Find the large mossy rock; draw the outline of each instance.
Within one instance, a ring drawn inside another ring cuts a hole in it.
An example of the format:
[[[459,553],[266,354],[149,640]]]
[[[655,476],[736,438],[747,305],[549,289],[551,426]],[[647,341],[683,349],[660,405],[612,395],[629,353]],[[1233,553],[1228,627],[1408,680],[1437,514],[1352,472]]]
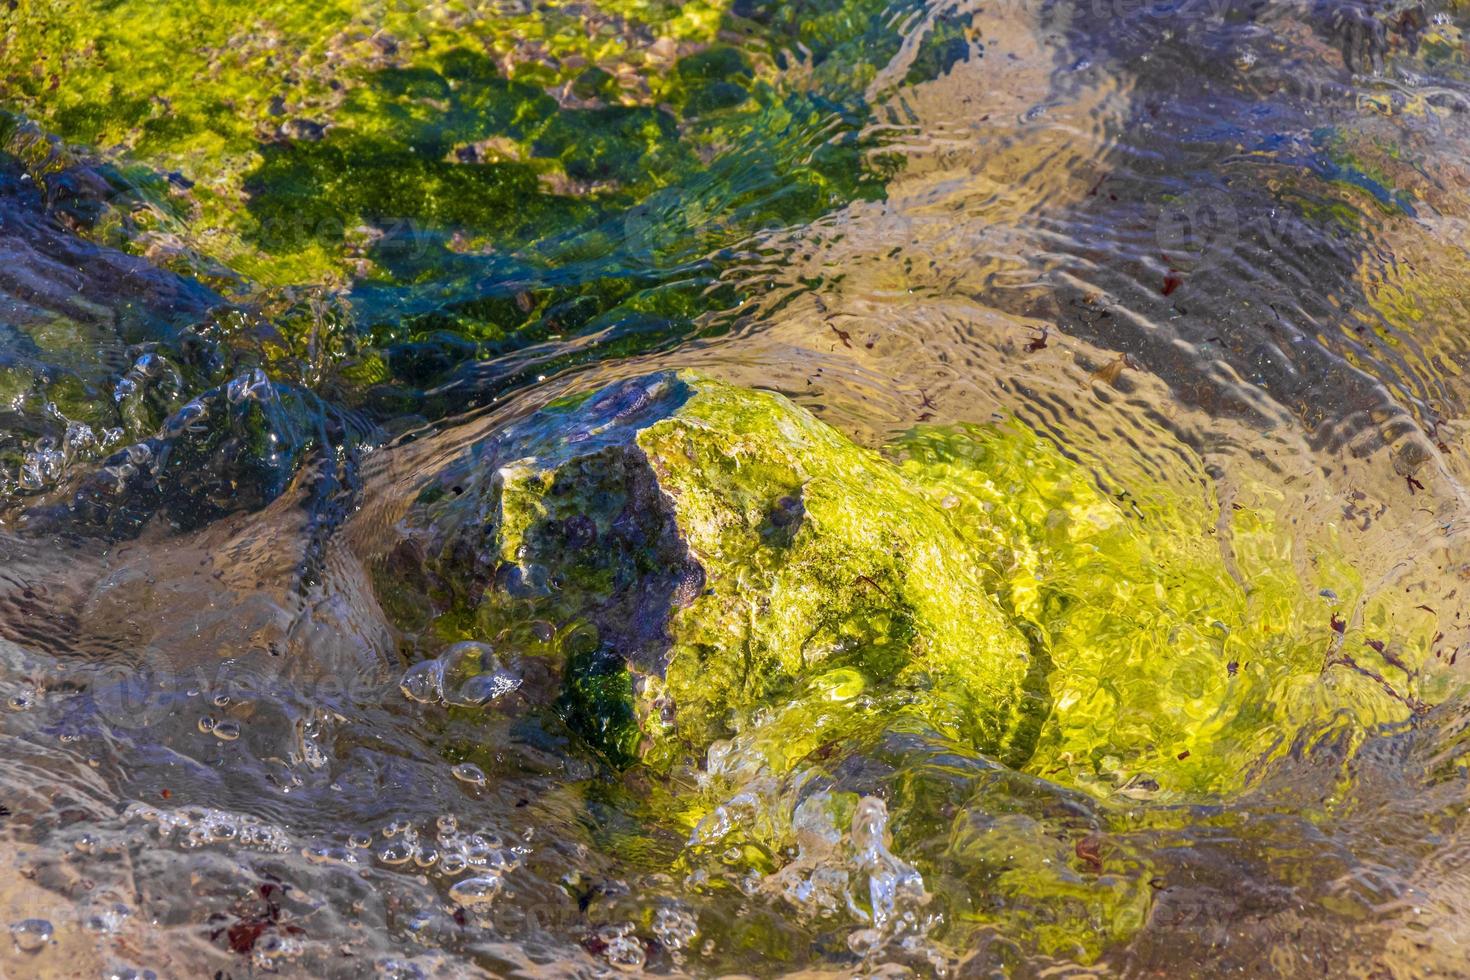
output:
[[[1005,757],[1025,758],[1046,706],[1032,682],[1038,676],[1029,640],[998,607],[982,561],[955,531],[941,507],[891,464],[777,395],[732,387],[696,375],[664,373],[617,384],[592,396],[551,405],[478,447],[435,479],[404,522],[409,531],[384,576],[390,609],[444,635],[492,638],[531,620],[554,626],[567,661],[561,710],[573,727],[615,761],[668,761],[682,749],[698,751],[753,711],[808,692],[811,678],[826,677],[834,687],[831,709],[845,712],[841,691],[873,687],[953,736]],[[433,624],[424,621],[418,595],[432,595]]]
[[[1104,492],[1093,472],[1023,425],[923,427],[878,453],[860,447],[784,398],[687,373],[665,372],[551,404],[474,447],[431,479],[409,511],[379,581],[385,606],[426,654],[458,640],[482,640],[515,654],[534,648],[549,656],[562,679],[557,709],[571,727],[619,765],[639,760],[660,766],[724,754],[781,775],[896,727],[928,730],[1013,766],[1103,796],[1169,800],[1238,790],[1273,759],[1327,737],[1356,740],[1370,730],[1409,722],[1435,694],[1423,671],[1437,631],[1435,615],[1388,590],[1368,591],[1329,536],[1308,546],[1272,515],[1268,499],[1222,512],[1209,487],[1133,486],[1127,494]]]

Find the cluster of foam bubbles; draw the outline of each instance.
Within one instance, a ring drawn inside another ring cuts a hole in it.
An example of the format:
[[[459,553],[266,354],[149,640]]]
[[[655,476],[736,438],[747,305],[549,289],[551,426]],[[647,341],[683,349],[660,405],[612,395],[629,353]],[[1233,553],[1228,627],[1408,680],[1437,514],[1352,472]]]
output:
[[[287,832],[278,826],[253,816],[194,805],[173,809],[165,809],[134,802],[125,813],[129,819],[153,824],[159,837],[189,848],[203,847],[212,844],[225,844],[239,848],[274,853],[285,853],[293,850],[294,846]]]
[[[641,971],[646,964],[647,954],[643,943],[637,934],[637,925],[631,921],[603,925],[596,930],[593,936],[594,943],[606,961],[615,969],[627,972]]]
[[[784,901],[804,919],[851,922],[855,927],[846,938],[851,951],[865,958],[896,949],[925,956],[928,935],[939,923],[920,872],[891,851],[888,812],[881,798],[823,790],[810,791],[811,773],[799,773],[780,781],[766,773],[749,780],[697,824],[688,843],[692,851],[717,854],[725,866],[746,872],[738,884],[749,896]],[[746,869],[745,843],[758,842],[765,853],[794,855],[769,875]],[[708,882],[708,873],[701,869],[692,874],[688,883],[696,888]],[[723,766],[725,752],[712,752],[715,767]]]
[[[403,818],[382,826],[376,834],[359,832],[348,835],[344,841],[320,840],[297,846],[284,829],[253,816],[197,806],[166,809],[136,802],[126,811],[129,819],[153,825],[159,837],[187,848],[216,844],[275,853],[299,852],[309,863],[320,865],[363,866],[374,862],[382,867],[435,877],[451,883],[447,894],[453,903],[467,909],[487,907],[505,888],[505,876],[523,864],[531,849],[523,842],[489,830],[463,831],[454,814],[441,814],[430,828],[422,828]],[[257,952],[276,960],[300,955],[290,939],[283,936],[278,943]],[[99,911],[97,918],[100,928],[129,914],[125,908]],[[92,851],[85,834],[76,846],[85,853]]]
[[[81,920],[82,927],[89,932],[101,935],[110,935],[116,933],[133,913],[131,908],[122,902],[112,901],[95,903],[84,911]]]
[[[107,450],[122,440],[121,428],[105,428],[100,431],[85,423],[68,421],[64,433],[59,438],[50,435],[38,438],[24,454],[19,467],[17,486],[22,491],[39,491],[53,486],[60,481],[70,463],[78,458],[88,458],[98,452]],[[47,410],[59,416],[55,406],[48,403]]]
[[[662,905],[655,910],[651,928],[652,933],[662,946],[670,955],[676,965],[682,963],[685,951],[691,948],[699,935],[698,917],[689,909],[675,905]]]
[[[425,976],[424,971],[417,964],[394,957],[383,957],[375,964],[377,975],[385,980],[419,980]]]
[[[504,876],[522,864],[530,848],[518,841],[510,841],[494,831],[462,831],[454,814],[444,814],[438,817],[431,831],[422,830],[406,820],[393,821],[381,829],[376,848],[369,835],[355,835],[349,843],[355,847],[372,849],[373,856],[382,866],[408,868],[445,879],[455,879],[467,875],[450,887],[450,898],[462,907],[486,905],[502,890]]]
[[[273,932],[263,936],[254,943],[250,953],[252,965],[261,972],[270,973],[279,972],[287,963],[300,957],[306,950],[306,943],[297,938]]]
[[[491,703],[517,690],[523,681],[504,667],[488,644],[471,641],[454,644],[440,656],[415,664],[404,673],[399,685],[405,697],[415,702],[448,706],[477,707]]]

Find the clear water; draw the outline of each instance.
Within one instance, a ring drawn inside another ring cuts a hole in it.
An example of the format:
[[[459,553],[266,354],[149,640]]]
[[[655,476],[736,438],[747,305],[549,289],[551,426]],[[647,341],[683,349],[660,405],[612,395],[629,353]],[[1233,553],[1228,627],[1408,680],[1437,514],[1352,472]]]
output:
[[[675,365],[782,392],[864,444],[879,446],[915,424],[1018,418],[1047,435],[1118,495],[1145,483],[1272,509],[1303,545],[1334,538],[1370,592],[1407,592],[1439,622],[1431,675],[1455,682],[1466,578],[1470,128],[1464,6],[1227,0],[746,5],[341,5],[295,16],[273,5],[21,2],[0,13],[0,345],[0,516],[0,834],[0,973],[10,976],[594,976],[602,974],[1464,976],[1470,948],[1464,698],[1427,705],[1405,725],[1313,731],[1223,799],[1160,802],[1136,793],[1087,794],[937,742],[896,732],[815,778],[863,802],[834,830],[796,785],[747,772],[738,752],[675,775],[609,769],[554,726],[511,712],[450,712],[403,677],[412,662],[372,591],[398,520],[425,478],[467,446],[556,395]],[[792,848],[758,857],[668,816],[666,800],[701,779],[729,797],[722,819],[780,824]],[[1073,902],[996,907],[1010,854],[1041,850],[1065,867]],[[266,441],[233,408],[266,405]],[[733,48],[742,67],[697,57]]]

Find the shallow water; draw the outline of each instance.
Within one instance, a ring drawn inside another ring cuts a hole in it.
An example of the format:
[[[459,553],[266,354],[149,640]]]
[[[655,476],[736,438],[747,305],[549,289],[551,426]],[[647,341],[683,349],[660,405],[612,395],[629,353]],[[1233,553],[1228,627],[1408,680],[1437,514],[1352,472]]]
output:
[[[1470,576],[1465,482],[1470,110],[1464,7],[1202,0],[1027,3],[341,4],[307,12],[284,6],[21,0],[0,16],[0,653],[2,830],[0,975],[594,976],[618,971],[697,975],[1465,976],[1470,868],[1460,590]],[[732,743],[675,772],[610,767],[546,712],[446,707],[403,676],[430,654],[377,601],[398,525],[425,481],[473,445],[558,395],[676,366],[783,393],[865,446],[885,447],[915,426],[1015,419],[1047,437],[1143,519],[1169,498],[1211,514],[1227,567],[1247,561],[1234,514],[1270,512],[1295,563],[1336,554],[1361,597],[1323,596],[1322,654],[1410,643],[1405,622],[1374,620],[1380,601],[1429,616],[1427,660],[1404,673],[1422,695],[1405,717],[1373,725],[1345,715],[1280,737],[1230,794],[1175,794],[1004,765],[934,733],[897,728],[773,774]],[[1058,870],[1030,900],[1005,877],[1031,860]],[[811,801],[860,800],[836,827]]]

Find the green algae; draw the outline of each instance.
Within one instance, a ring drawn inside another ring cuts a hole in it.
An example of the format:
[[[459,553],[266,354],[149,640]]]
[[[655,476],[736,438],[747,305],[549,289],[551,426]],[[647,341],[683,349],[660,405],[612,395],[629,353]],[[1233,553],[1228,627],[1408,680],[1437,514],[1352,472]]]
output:
[[[555,711],[609,762],[667,770],[703,756],[698,788],[654,782],[638,812],[651,827],[684,826],[691,839],[678,867],[717,878],[734,867],[760,873],[764,890],[819,919],[822,902],[811,890],[843,868],[798,856],[814,792],[834,807],[827,838],[837,839],[858,792],[818,790],[862,773],[894,813],[894,844],[949,910],[946,937],[957,942],[992,928],[1046,953],[1089,962],[1142,927],[1153,901],[1152,857],[1134,835],[1140,826],[1181,830],[1200,819],[1194,808],[1248,789],[1282,756],[1404,725],[1419,713],[1432,618],[1371,596],[1330,540],[1303,554],[1274,520],[1270,495],[1222,514],[1216,501],[1147,485],[1115,497],[1085,468],[1021,425],[917,428],[880,455],[860,448],[780,397],[685,374],[655,376],[560,400],[477,448],[428,484],[405,524],[419,568],[407,577],[401,555],[384,582],[436,582],[430,602],[410,601],[421,643],[469,635],[507,644],[529,622],[545,623],[563,677]],[[618,847],[643,856],[657,830],[640,830]]]
[[[10,103],[73,143],[119,150],[159,171],[181,171],[191,182],[193,244],[261,283],[281,285],[351,278],[349,233],[359,224],[411,223],[425,234],[490,239],[503,249],[554,238],[596,216],[624,210],[653,191],[697,179],[706,151],[761,139],[746,163],[768,160],[789,184],[830,179],[794,157],[811,153],[800,134],[785,131],[791,120],[769,51],[781,38],[751,19],[740,20],[751,55],[713,42],[727,15],[720,4],[539,4],[534,7],[365,4],[150,4],[145,18],[130,4],[26,0],[7,19],[4,68]],[[879,27],[868,20],[820,30],[834,41]],[[748,111],[716,118],[749,102]]]
[[[338,3],[310,7],[264,4],[24,0],[0,24],[0,147],[39,191],[35,212],[88,240],[205,285],[216,306],[159,319],[160,310],[100,303],[83,318],[116,321],[98,346],[120,351],[104,364],[37,360],[31,402],[77,407],[40,372],[74,374],[95,397],[93,410],[26,425],[4,435],[8,468],[18,469],[37,434],[78,420],[140,439],[196,394],[252,369],[375,418],[438,417],[538,377],[597,360],[641,354],[724,328],[715,314],[740,307],[742,296],[721,274],[758,235],[810,220],[856,199],[880,197],[891,166],[868,153],[870,58],[893,58],[901,35],[884,5],[813,2],[755,5],[635,3],[505,5]],[[944,49],[912,69],[913,82],[940,72],[968,51],[950,24],[931,32]],[[167,369],[106,403],[109,390],[126,388],[121,351],[148,355]],[[556,355],[523,368],[506,356],[546,343],[560,345]],[[206,370],[189,349],[210,349]],[[466,367],[500,361],[489,373]]]
[[[662,768],[743,732],[743,750],[779,774],[874,723],[908,718],[1010,764],[1106,798],[1197,800],[1239,790],[1299,733],[1346,714],[1362,729],[1405,723],[1420,709],[1419,672],[1433,634],[1433,617],[1364,598],[1363,586],[1330,544],[1303,555],[1264,508],[1218,509],[1159,490],[1141,512],[1102,492],[1092,474],[1020,425],[915,430],[891,449],[897,463],[859,447],[778,396],[682,375],[657,375],[549,407],[510,428],[435,479],[407,521],[420,580],[438,583],[431,600],[438,626],[410,599],[421,635],[495,637],[520,622],[547,620],[567,639],[563,715],[592,745],[621,766],[640,760]]]
[[[755,5],[643,2],[407,5],[386,0],[315,5],[164,2],[144,5],[86,0],[18,1],[0,30],[4,109],[23,114],[79,151],[92,171],[115,176],[83,229],[91,238],[205,282],[248,312],[207,325],[228,346],[250,350],[262,319],[280,335],[277,350],[300,349],[311,334],[303,303],[345,303],[354,337],[333,349],[325,368],[247,354],[245,363],[315,375],[347,402],[382,414],[441,414],[447,404],[393,382],[427,391],[456,381],[458,368],[551,340],[590,334],[598,342],[565,352],[554,368],[654,349],[711,328],[704,318],[739,305],[719,271],[753,235],[798,224],[855,199],[881,197],[887,173],[867,152],[866,59],[892,57],[900,44],[897,23],[883,5],[818,2]],[[963,53],[949,31],[944,52],[918,65],[916,79],[942,70]]]
[[[802,841],[839,841],[860,794],[883,797],[893,815],[893,849],[922,873],[928,895],[945,910],[944,940],[966,945],[993,930],[1037,951],[1090,963],[1146,923],[1156,886],[1150,833],[1185,833],[1211,805],[1258,785],[1278,759],[1336,746],[1344,767],[1367,735],[1412,724],[1434,687],[1422,674],[1435,618],[1366,589],[1329,535],[1307,552],[1271,517],[1281,505],[1266,488],[1252,488],[1224,510],[1207,493],[1141,485],[1109,494],[1096,475],[1022,424],[916,428],[880,454],[860,448],[781,397],[685,373],[648,377],[557,401],[473,450],[427,484],[403,526],[407,541],[381,579],[422,646],[474,636],[513,648],[538,623],[562,693],[540,703],[612,764],[676,778],[640,777],[639,827],[617,840],[617,851],[662,870],[670,825],[690,838],[674,867],[709,883],[755,872],[762,892],[816,922],[864,895],[843,848],[815,854]]]
[[[1157,801],[1236,791],[1303,733],[1343,717],[1356,729],[1401,723],[1416,710],[1415,677],[1431,628],[1376,598],[1358,614],[1363,587],[1329,550],[1299,555],[1262,506],[1221,515],[1217,504],[1165,506],[1139,518],[1048,442],[1020,426],[919,430],[889,449],[898,469],[772,398],[683,378],[699,395],[596,453],[557,444],[589,420],[586,400],[555,406],[515,440],[537,463],[499,468],[500,485],[458,469],[426,491],[415,519],[432,547],[408,582],[382,583],[394,615],[429,645],[474,635],[514,646],[536,624],[553,621],[562,684],[554,712],[611,762],[669,767],[730,736],[767,771],[790,776],[829,758],[854,759],[884,733],[911,729],[1098,796]],[[50,120],[79,139],[132,143],[129,153],[187,170],[198,190],[182,196],[152,173],[131,176],[148,208],[96,232],[130,248],[174,232],[267,284],[352,283],[373,346],[359,357],[344,316],[327,324],[346,361],[334,372],[311,365],[320,317],[284,316],[264,348],[273,372],[311,387],[333,373],[351,393],[396,379],[428,388],[460,364],[569,334],[626,328],[624,354],[672,331],[686,336],[711,302],[712,271],[681,266],[760,230],[876,191],[850,143],[797,171],[782,168],[828,115],[826,105],[774,85],[770,61],[723,46],[688,48],[672,72],[637,72],[649,91],[625,86],[616,54],[586,68],[580,33],[521,20],[514,31],[542,39],[561,61],[523,61],[496,36],[487,55],[435,39],[398,64],[372,36],[353,40],[363,63],[344,96],[305,87],[278,126],[265,92],[249,97],[237,143],[194,143],[188,120],[156,122],[157,107],[120,135],[89,132],[84,113]],[[1083,830],[1049,812],[1005,811],[1010,790],[986,794],[977,775],[941,802],[909,781],[892,796],[903,850],[944,833],[943,862],[966,870],[952,895],[966,923],[999,923],[1047,951],[1088,959],[1137,928],[1148,908],[1147,863],[1131,854],[1079,858]],[[817,72],[859,90],[872,73],[842,79],[852,44],[859,64],[881,63],[887,39],[874,9],[787,6],[786,30],[812,49]],[[909,81],[944,71],[966,50],[959,29],[941,22],[924,44]],[[668,36],[706,46],[724,13],[695,4]],[[753,833],[742,863],[767,868],[787,837]],[[691,822],[709,802],[683,795],[652,816]],[[147,432],[179,404],[173,401],[131,412],[130,431]],[[755,130],[754,150],[707,157]],[[961,812],[950,827],[920,827],[925,814]],[[462,524],[467,532],[439,541],[431,529]]]
[[[1027,769],[1105,795],[1171,799],[1233,792],[1291,744],[1292,735],[1345,713],[1365,729],[1407,722],[1419,708],[1418,672],[1428,658],[1436,617],[1418,610],[1389,608],[1382,598],[1365,599],[1363,585],[1330,536],[1306,554],[1287,529],[1277,525],[1269,491],[1261,507],[1233,506],[1223,519],[1215,500],[1189,500],[1163,488],[1129,487],[1151,503],[1142,515],[1102,492],[1091,475],[1034,432],[1012,425],[915,432],[901,443],[905,469],[930,486],[969,537],[989,539],[1009,615],[1035,626],[1050,655],[1049,691],[1054,705]]]
[[[896,469],[777,396],[731,388],[693,376],[662,375],[612,389],[590,401],[551,408],[501,435],[477,457],[443,474],[411,524],[428,532],[418,544],[435,579],[454,591],[444,612],[459,624],[471,617],[480,636],[492,637],[518,620],[545,619],[571,633],[563,710],[569,722],[610,759],[667,766],[731,732],[730,722],[796,695],[836,705],[851,691],[871,686],[952,736],[997,754],[1026,756],[1038,704],[1025,686],[1032,668],[1028,639],[1005,621],[940,508],[926,500]],[[846,711],[788,732],[778,749],[793,759],[844,733]]]
[[[819,81],[784,54],[804,25],[842,5],[822,3],[733,12],[723,4],[351,4],[114,3],[97,0],[27,0],[12,7],[0,29],[0,165],[26,175],[37,218],[207,286],[218,308],[178,312],[74,297],[66,323],[20,323],[40,353],[6,369],[32,372],[26,423],[3,434],[5,469],[17,473],[39,435],[57,439],[72,420],[142,439],[190,397],[259,366],[275,379],[379,418],[438,417],[482,396],[582,363],[656,350],[711,329],[708,314],[740,305],[720,270],[752,236],[809,220],[855,199],[881,196],[884,174],[870,165],[860,134],[869,117],[860,84],[840,70],[844,57],[897,46],[897,28],[876,13],[841,15],[805,34],[828,77]],[[511,366],[482,381],[463,368],[578,335],[595,337],[525,371]],[[168,369],[109,402],[108,393],[129,383],[122,364],[144,352]],[[197,370],[189,346],[211,349],[209,369]],[[78,383],[93,396],[86,412],[70,394]],[[83,352],[51,351],[42,331]],[[92,320],[109,326],[90,344]],[[119,351],[98,364],[97,347]]]

